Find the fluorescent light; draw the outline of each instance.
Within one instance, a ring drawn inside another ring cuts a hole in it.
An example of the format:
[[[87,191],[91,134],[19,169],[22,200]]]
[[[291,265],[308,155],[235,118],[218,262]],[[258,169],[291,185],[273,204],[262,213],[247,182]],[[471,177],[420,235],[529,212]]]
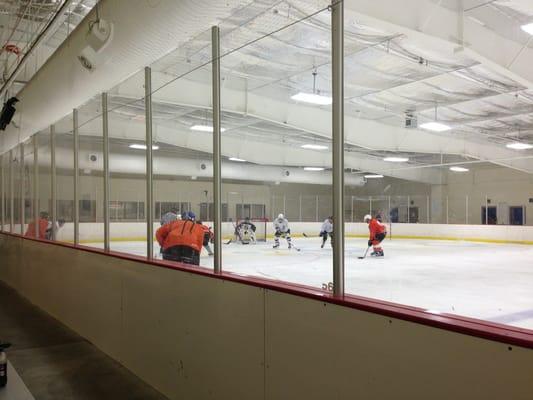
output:
[[[533,35],[533,23],[529,23],[529,24],[522,25],[521,28],[523,31],[531,35]]]
[[[326,168],[320,167],[304,167],[304,170],[309,171],[322,171]]]
[[[451,171],[456,172],[468,172],[469,170],[469,169],[462,167],[457,166],[453,166],[449,168]]]
[[[525,143],[517,142],[513,142],[515,143],[510,143],[506,145],[506,147],[511,149],[518,150],[523,150],[532,149],[533,147],[533,145],[532,145]]]
[[[197,131],[213,133],[213,127],[208,125],[194,125],[190,127],[190,130]],[[224,128],[221,128],[221,132],[223,132],[227,129]]]
[[[403,157],[386,157],[382,160],[389,162],[405,162],[409,161],[409,158]]]
[[[319,105],[328,105],[332,104],[332,98],[327,96],[318,95],[318,94],[299,92],[301,93],[291,96],[291,99],[298,101],[314,104]]]
[[[130,143],[129,148],[142,150],[146,150],[147,148],[147,146],[142,144],[131,144]],[[152,150],[158,150],[159,148],[160,147],[156,145],[152,145]]]
[[[365,175],[363,176],[367,179],[375,179],[384,178],[384,176],[379,174],[371,174],[367,175]]]
[[[241,162],[246,162],[246,160],[234,157],[230,157],[229,159],[230,161]]]
[[[431,131],[438,132],[442,132],[446,131],[451,130],[451,127],[447,125],[437,122],[429,122],[420,125],[420,128]]]
[[[327,150],[328,148],[328,146],[313,144],[305,144],[301,146],[301,148],[315,150]]]

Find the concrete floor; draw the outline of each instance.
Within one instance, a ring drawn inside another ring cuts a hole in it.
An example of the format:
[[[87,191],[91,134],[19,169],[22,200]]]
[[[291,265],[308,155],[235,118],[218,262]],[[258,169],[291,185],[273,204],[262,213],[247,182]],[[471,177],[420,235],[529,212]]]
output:
[[[36,400],[65,400],[69,399],[84,400],[118,400],[122,399],[133,400],[162,400],[166,398],[81,337],[27,301],[6,285],[0,282],[0,340],[14,344],[8,354],[8,358]]]

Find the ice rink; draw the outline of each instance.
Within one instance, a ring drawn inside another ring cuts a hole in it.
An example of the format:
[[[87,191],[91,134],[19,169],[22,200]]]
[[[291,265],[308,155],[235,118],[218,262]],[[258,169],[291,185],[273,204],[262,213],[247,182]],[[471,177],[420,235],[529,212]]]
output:
[[[430,240],[398,239],[384,241],[385,258],[379,259],[368,257],[363,260],[356,258],[365,252],[366,239],[350,238],[346,242],[346,291],[353,294],[423,308],[437,312],[450,313],[533,329],[533,246],[522,245]],[[320,249],[320,238],[296,238],[292,241],[301,251],[287,249],[286,242],[282,240],[280,249],[272,249],[272,241],[251,245],[231,244],[223,246],[223,258],[224,270],[246,276],[252,276],[302,284],[319,288],[332,280],[332,252],[329,241],[325,248]],[[132,254],[145,255],[145,242],[111,242],[111,250]],[[201,266],[212,267],[212,258],[203,250],[201,260]],[[99,242],[88,246],[103,247]],[[158,246],[155,253],[160,254]]]

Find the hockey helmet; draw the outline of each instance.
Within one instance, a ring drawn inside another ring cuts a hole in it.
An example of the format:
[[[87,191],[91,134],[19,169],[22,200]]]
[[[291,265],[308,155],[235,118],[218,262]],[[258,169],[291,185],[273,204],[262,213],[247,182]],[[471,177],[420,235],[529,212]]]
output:
[[[372,218],[373,217],[369,214],[368,214],[364,216],[364,222],[369,222]]]

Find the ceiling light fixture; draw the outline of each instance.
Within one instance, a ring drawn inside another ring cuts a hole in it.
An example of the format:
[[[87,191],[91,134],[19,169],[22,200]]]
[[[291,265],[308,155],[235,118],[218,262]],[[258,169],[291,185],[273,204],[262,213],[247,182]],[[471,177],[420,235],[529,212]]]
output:
[[[445,124],[438,122],[437,114],[438,108],[438,106],[436,102],[435,104],[434,117],[434,121],[429,122],[421,124],[420,128],[431,131],[436,132],[442,132],[447,131],[452,129],[451,127]]]
[[[328,146],[315,144],[305,144],[301,146],[301,148],[315,150],[327,150],[328,148]]]
[[[323,171],[326,169],[322,167],[304,167],[304,170],[307,171]]]
[[[525,150],[532,149],[533,147],[533,145],[525,143],[519,142],[514,142],[506,145],[507,148],[515,150]]]
[[[194,125],[190,127],[190,130],[197,131],[213,133],[213,127],[208,125]],[[221,128],[221,132],[223,132],[227,129],[224,128]]]
[[[456,172],[468,172],[469,170],[469,169],[462,167],[457,166],[453,166],[449,168],[451,171]]]
[[[446,131],[451,130],[451,127],[447,125],[437,122],[429,122],[420,125],[420,128],[431,131],[438,132],[442,132]]]
[[[230,157],[229,159],[230,161],[241,162],[246,162],[246,160],[234,157]]]
[[[313,89],[312,93],[300,92],[290,97],[293,100],[312,104],[319,105],[332,105],[332,97],[319,95],[321,94],[316,88],[317,69],[315,68],[312,73],[313,77]]]
[[[403,157],[385,157],[383,160],[387,162],[408,162],[409,160],[409,158]]]
[[[332,99],[331,97],[310,93],[300,92],[290,98],[293,99],[293,100],[312,104],[321,105],[331,105],[332,103]]]
[[[521,26],[521,29],[525,32],[533,36],[533,22]]]
[[[147,148],[147,146],[143,144],[131,144],[130,143],[129,148],[142,150],[146,150]],[[160,147],[156,145],[152,145],[152,150],[158,150],[159,148]]]
[[[369,179],[377,179],[384,178],[384,176],[379,174],[367,174],[369,175],[364,175],[364,178]]]

